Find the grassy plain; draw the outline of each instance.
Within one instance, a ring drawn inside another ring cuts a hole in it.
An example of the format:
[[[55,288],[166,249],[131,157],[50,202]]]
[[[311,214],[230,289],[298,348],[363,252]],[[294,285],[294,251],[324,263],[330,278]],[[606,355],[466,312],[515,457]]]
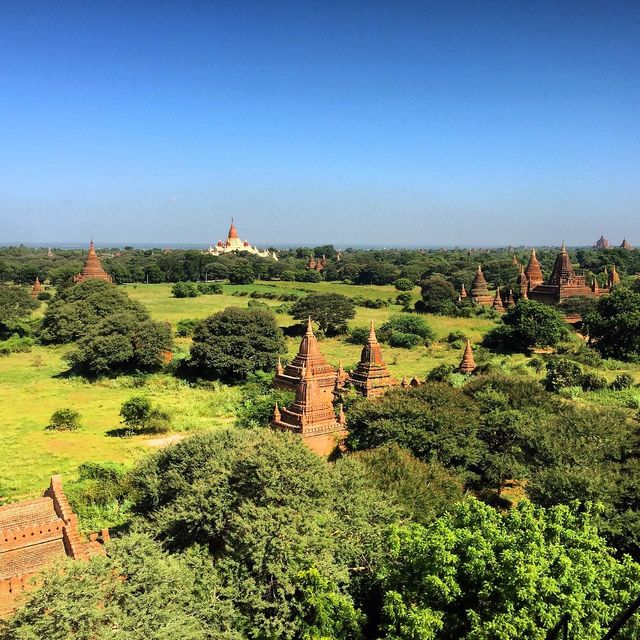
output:
[[[112,434],[120,428],[119,408],[131,395],[146,394],[157,405],[171,413],[174,430],[179,432],[212,429],[232,424],[241,393],[240,388],[211,383],[193,386],[164,373],[147,376],[141,388],[139,379],[129,376],[92,382],[65,376],[66,365],[63,357],[68,347],[37,347],[28,353],[19,353],[0,358],[0,497],[15,497],[35,494],[45,488],[52,473],[62,473],[66,479],[74,479],[79,464],[86,461],[115,461],[129,464],[144,454],[158,438],[151,436],[117,437]],[[123,287],[131,297],[145,305],[155,319],[170,322],[174,327],[182,319],[200,319],[230,306],[246,306],[250,298],[232,293],[258,291],[305,295],[310,292],[335,292],[370,298],[395,299],[397,292],[391,287],[360,286],[332,283],[291,283],[262,282],[249,285],[225,285],[224,294],[182,299],[172,298],[170,285],[130,285]],[[429,348],[402,349],[383,347],[383,353],[393,375],[423,378],[437,364],[459,362],[461,352],[441,342]],[[429,320],[440,340],[453,330],[462,330],[476,344],[493,325],[493,321],[485,318],[459,319],[430,315]],[[346,369],[353,367],[359,358],[361,346],[349,344],[342,339],[323,339],[321,347],[330,363],[336,365],[341,361]],[[83,426],[78,432],[63,433],[44,430],[51,414],[62,407],[71,407],[81,413]],[[636,389],[622,394],[607,391],[580,395],[579,401],[640,407],[640,395]],[[381,309],[358,308],[351,326],[367,326],[372,319],[378,327],[392,314],[400,312],[400,307],[394,304]],[[531,370],[526,364],[527,357],[517,356],[493,356],[492,361],[506,371]],[[177,340],[178,357],[187,353],[190,341],[184,338]],[[288,353],[291,358],[297,351],[299,340],[288,338]],[[277,313],[278,322],[283,326],[294,322],[287,314]],[[611,380],[619,370],[598,371]],[[271,307],[281,306],[281,301],[263,299]],[[640,382],[638,366],[628,370]]]

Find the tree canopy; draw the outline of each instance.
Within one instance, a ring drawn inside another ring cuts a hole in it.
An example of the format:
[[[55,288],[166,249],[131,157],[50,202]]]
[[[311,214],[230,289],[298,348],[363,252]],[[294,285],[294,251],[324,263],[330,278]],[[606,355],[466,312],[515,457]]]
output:
[[[33,310],[39,306],[38,302],[32,298],[28,291],[21,287],[0,284],[0,331],[4,331],[15,322],[29,316]]]
[[[309,316],[317,323],[320,330],[327,335],[334,335],[345,333],[347,329],[347,321],[355,317],[355,306],[352,299],[344,295],[330,293],[332,294],[311,294],[297,301],[293,306],[290,312],[294,319],[305,322]]]
[[[249,374],[261,370],[270,372],[274,368],[277,358],[285,352],[285,344],[283,335],[272,312],[257,308],[242,308],[230,307],[203,320],[194,330],[191,351],[190,365],[199,375],[236,382],[246,380]]]

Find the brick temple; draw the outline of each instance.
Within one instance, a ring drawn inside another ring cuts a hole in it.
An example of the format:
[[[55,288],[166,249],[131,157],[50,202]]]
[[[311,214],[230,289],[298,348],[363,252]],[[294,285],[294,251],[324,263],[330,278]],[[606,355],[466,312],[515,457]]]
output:
[[[279,362],[273,382],[274,388],[293,391],[297,389],[305,370],[311,371],[321,391],[331,400],[336,386],[337,370],[327,362],[319,347],[317,339],[313,331],[311,318],[308,318],[306,331],[303,337],[297,354],[290,363],[283,368]]]
[[[365,397],[380,396],[391,386],[396,386],[398,381],[392,378],[383,359],[381,348],[376,336],[373,321],[371,321],[369,335],[366,344],[362,350],[360,360],[355,369],[349,375],[346,383],[354,388]]]
[[[470,374],[474,372],[477,366],[474,360],[472,347],[469,339],[467,339],[462,359],[458,368],[459,373]]]
[[[347,434],[345,417],[341,407],[337,417],[332,403],[331,394],[327,394],[320,384],[321,379],[316,376],[312,367],[302,369],[302,374],[297,386],[295,400],[288,408],[284,407],[280,409],[276,403],[271,426],[275,429],[299,434],[310,448],[321,456],[330,455],[344,440]]]
[[[30,295],[36,299],[38,295],[43,292],[43,288],[38,276],[36,276],[35,281],[32,287]]]
[[[93,240],[91,240],[88,253],[82,271],[73,278],[74,283],[81,283],[90,280],[101,280],[112,283],[112,278],[102,267],[100,260],[95,251]]]
[[[598,297],[609,292],[611,284],[611,276],[609,276],[609,287],[599,288],[595,279],[589,285],[586,280],[586,276],[575,271],[572,264],[565,244],[563,243],[560,252],[556,258],[549,281],[545,283],[542,279],[542,274],[540,269],[540,278],[537,277],[537,268],[529,272],[529,265],[524,273],[529,277],[527,294],[529,298],[546,304],[558,304],[571,297],[579,296],[590,297]],[[532,250],[532,258],[535,254]]]
[[[109,538],[108,530],[103,530],[100,536],[93,534],[87,542],[82,540],[78,532],[77,516],[73,512],[63,491],[61,477],[57,475],[51,478],[50,485],[40,498],[32,499],[0,506],[0,614],[5,615],[12,610],[17,596],[31,587],[30,579],[56,560],[66,557],[77,559],[87,559],[92,555],[103,553],[103,548],[99,541],[104,542]]]
[[[487,283],[482,270],[482,266],[478,265],[476,273],[472,285],[471,292],[471,298],[475,303],[489,306],[493,304],[494,296],[489,291]]]

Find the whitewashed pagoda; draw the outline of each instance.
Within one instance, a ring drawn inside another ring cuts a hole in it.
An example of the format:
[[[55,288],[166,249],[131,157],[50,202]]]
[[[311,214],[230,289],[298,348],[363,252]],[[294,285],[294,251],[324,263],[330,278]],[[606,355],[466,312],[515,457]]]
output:
[[[275,252],[271,252],[267,250],[261,251],[257,247],[253,246],[246,240],[240,239],[232,217],[227,239],[224,242],[219,240],[215,246],[210,246],[208,250],[209,254],[218,256],[225,253],[238,252],[245,252],[265,258],[270,258],[278,260]]]

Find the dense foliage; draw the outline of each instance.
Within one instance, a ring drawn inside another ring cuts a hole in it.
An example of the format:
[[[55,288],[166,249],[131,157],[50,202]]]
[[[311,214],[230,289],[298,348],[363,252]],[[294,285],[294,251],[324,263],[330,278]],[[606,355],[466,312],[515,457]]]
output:
[[[274,368],[277,358],[285,352],[285,344],[283,334],[273,314],[269,311],[257,308],[240,308],[230,307],[202,321],[194,330],[190,362],[191,366],[199,375],[236,382],[246,380],[250,374],[260,370],[270,371]]]
[[[294,319],[305,322],[309,316],[317,324],[319,329],[326,335],[335,335],[346,332],[347,326],[347,321],[355,317],[355,305],[349,297],[339,294],[311,294],[298,300],[292,307],[290,313]]]
[[[0,336],[10,329],[15,322],[28,317],[34,309],[38,307],[39,303],[33,299],[25,289],[20,287],[4,285],[0,284]]]

